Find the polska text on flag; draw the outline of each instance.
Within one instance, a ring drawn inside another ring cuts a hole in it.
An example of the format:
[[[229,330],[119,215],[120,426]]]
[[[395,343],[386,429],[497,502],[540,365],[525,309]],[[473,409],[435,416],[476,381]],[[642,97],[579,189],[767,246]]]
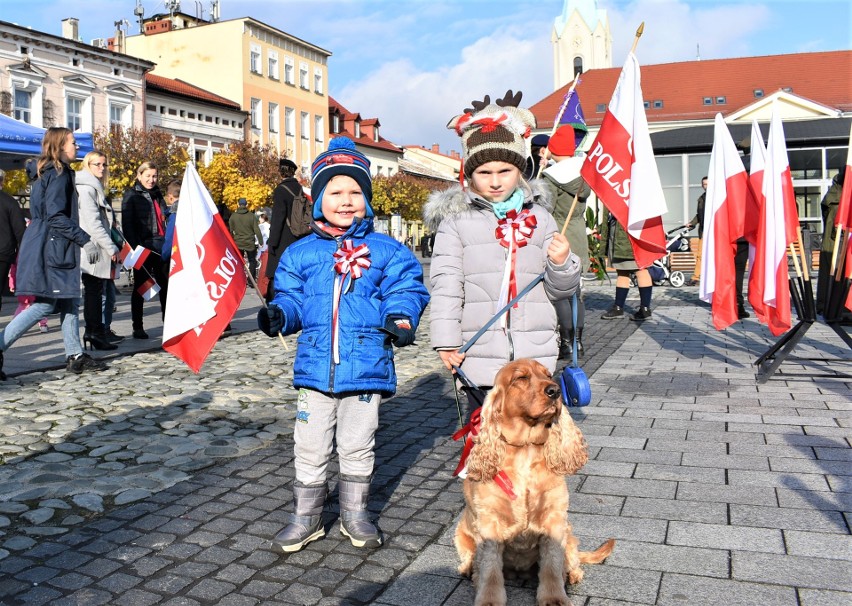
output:
[[[652,148],[642,97],[639,63],[632,51],[628,56],[600,129],[583,165],[581,175],[629,235],[637,265],[642,269],[666,255],[665,236],[661,219],[667,208]]]
[[[778,336],[790,329],[792,324],[787,254],[788,246],[797,239],[799,225],[798,216],[783,128],[777,109],[773,106],[762,186],[763,202],[761,206],[757,231],[754,266],[751,270],[748,298],[760,321],[766,323],[773,335]]]
[[[714,141],[711,153],[703,223],[704,227],[703,250],[699,296],[704,301],[711,303],[713,324],[717,330],[723,330],[738,320],[734,260],[737,238],[741,236],[743,219],[750,195],[747,175],[730,133],[721,115],[717,113],[715,118]]]
[[[246,278],[240,253],[193,165],[188,162],[181,187],[181,197],[175,222],[175,237],[172,249],[168,296],[163,331],[163,348],[184,361],[193,371],[198,372],[207,356],[238,309],[246,289]]]

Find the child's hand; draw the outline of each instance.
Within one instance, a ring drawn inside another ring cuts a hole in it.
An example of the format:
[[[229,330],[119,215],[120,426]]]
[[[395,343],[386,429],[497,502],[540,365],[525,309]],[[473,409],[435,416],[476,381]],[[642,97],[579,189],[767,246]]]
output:
[[[262,307],[258,312],[257,318],[259,329],[270,337],[273,337],[280,332],[284,325],[284,312],[276,305],[270,303],[268,307]]]
[[[566,237],[560,233],[556,233],[553,238],[547,250],[548,258],[556,265],[561,265],[565,263],[571,252],[569,243]]]
[[[456,350],[443,350],[438,352],[439,356],[447,369],[452,370],[454,365],[457,367],[461,365],[466,355],[462,353],[461,354]]]
[[[381,330],[391,336],[391,341],[398,347],[402,347],[414,343],[415,337],[415,332],[412,328],[412,323],[406,316],[392,314],[387,317],[384,326]]]

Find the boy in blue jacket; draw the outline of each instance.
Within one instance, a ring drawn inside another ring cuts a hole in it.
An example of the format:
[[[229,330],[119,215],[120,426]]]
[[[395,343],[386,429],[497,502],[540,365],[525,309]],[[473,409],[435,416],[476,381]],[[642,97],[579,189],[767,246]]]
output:
[[[293,385],[299,389],[294,441],[296,479],[293,486],[295,510],[287,526],[274,537],[273,545],[285,552],[296,552],[325,533],[321,514],[328,490],[326,476],[334,438],[338,446],[341,531],[357,547],[380,547],[382,536],[366,511],[375,456],[374,451],[380,401],[397,390],[392,343],[399,347],[412,344],[421,315],[429,299],[420,264],[409,249],[388,236],[373,232],[372,187],[369,161],[347,137],[336,137],[312,165],[312,190],[314,198],[312,233],[286,248],[274,276],[275,297],[258,315],[259,328],[268,335],[300,333],[293,370]]]

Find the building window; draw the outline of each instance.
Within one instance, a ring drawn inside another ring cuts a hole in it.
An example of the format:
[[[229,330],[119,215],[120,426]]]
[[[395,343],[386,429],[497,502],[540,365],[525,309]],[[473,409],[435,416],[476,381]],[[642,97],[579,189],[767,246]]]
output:
[[[113,75],[118,77],[122,76],[122,70],[119,68],[113,68]]]
[[[109,110],[109,118],[111,126],[117,126],[124,127],[125,107],[114,103],[110,103]]]
[[[793,88],[791,87],[784,87],[783,86],[782,91],[786,93],[791,93],[793,92]]]
[[[573,61],[573,73],[575,78],[583,73],[583,61],[581,57],[575,57]]]
[[[321,68],[315,68],[314,73],[314,92],[319,94],[323,94],[323,76]]]
[[[648,101],[644,101],[643,104],[644,109],[646,109],[646,110],[650,108],[650,102]]]
[[[360,121],[355,121],[354,126],[354,134],[355,138],[360,138],[361,134]]]
[[[605,112],[607,107],[606,104],[597,104],[596,107],[596,113],[603,113]]]
[[[726,104],[726,97],[724,96],[717,96],[715,100],[716,102],[716,104],[722,105]]]
[[[284,64],[284,80],[286,84],[295,85],[294,74],[294,60],[290,57],[285,57]]]
[[[762,98],[764,97],[764,93],[763,89],[754,89],[753,93],[755,98]]]
[[[71,97],[66,98],[66,125],[72,132],[76,132],[82,130],[82,123],[83,101],[82,99]]]
[[[80,65],[80,59],[78,58],[72,58],[71,60],[72,66],[77,67],[81,66]]]
[[[196,118],[196,114],[193,112],[188,112],[187,117],[189,119],[194,119]]]
[[[197,166],[206,166],[206,150],[197,148],[194,150],[195,164]]]
[[[268,105],[268,118],[269,132],[273,133],[277,133],[279,130],[279,107],[277,103],[270,102]]]
[[[251,45],[250,50],[250,71],[253,73],[261,74],[261,51],[260,47],[255,45]]]
[[[340,132],[340,118],[338,114],[333,115],[332,124],[332,131],[335,135],[336,134]]]
[[[277,80],[279,79],[278,56],[276,52],[270,51],[268,55],[268,77]]]
[[[32,92],[16,89],[14,96],[14,115],[15,119],[29,124],[32,123]]]
[[[285,134],[289,136],[294,136],[295,132],[295,111],[293,108],[287,107],[285,109]]]
[[[379,142],[380,138],[379,130],[379,126],[377,123],[374,129],[374,133],[373,138],[374,142]]]
[[[713,104],[713,98],[711,97],[704,97],[703,100],[703,104],[704,106],[708,106]]]
[[[308,64],[301,61],[300,66],[300,72],[299,85],[301,89],[309,90],[308,75]]]
[[[156,112],[157,110],[157,106],[155,105],[150,104],[146,104],[146,110]]]
[[[654,100],[653,105],[654,109],[659,109],[663,108],[664,105],[662,100]]]
[[[315,115],[314,120],[315,140],[321,144],[324,140],[324,123],[323,116],[319,115]]]
[[[301,112],[301,126],[301,138],[305,140],[309,139],[310,132],[309,113],[305,112]]]
[[[260,129],[259,115],[260,111],[261,104],[261,100],[255,98],[251,98],[250,103],[250,113],[251,127],[254,129]]]

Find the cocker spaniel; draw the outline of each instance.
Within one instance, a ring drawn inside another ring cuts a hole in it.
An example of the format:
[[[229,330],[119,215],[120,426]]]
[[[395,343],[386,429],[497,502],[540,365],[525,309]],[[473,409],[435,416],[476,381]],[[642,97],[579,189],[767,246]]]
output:
[[[545,367],[534,360],[523,359],[509,363],[501,369],[481,411],[481,424],[467,462],[467,476],[463,485],[466,507],[455,533],[455,544],[461,560],[460,574],[473,576],[477,606],[505,606],[504,570],[518,572],[531,571],[538,563],[537,605],[542,606],[571,606],[565,588],[566,579],[573,584],[583,579],[582,563],[601,563],[612,552],[615,542],[612,538],[594,552],[580,552],[567,517],[569,495],[565,476],[576,473],[588,459],[586,441],[562,404],[560,390]]]

